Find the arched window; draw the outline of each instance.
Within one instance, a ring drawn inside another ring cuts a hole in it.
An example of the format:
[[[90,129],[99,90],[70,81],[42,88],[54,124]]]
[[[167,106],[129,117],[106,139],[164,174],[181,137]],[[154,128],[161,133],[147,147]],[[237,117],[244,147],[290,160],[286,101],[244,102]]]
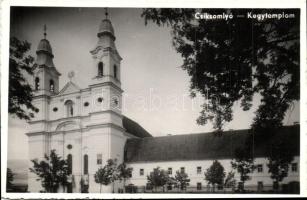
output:
[[[114,70],[113,68],[114,72],[114,78],[117,79],[117,67],[118,66],[114,65]]]
[[[71,100],[67,100],[65,103],[66,109],[66,116],[69,117],[73,116],[74,112],[73,109],[73,102]]]
[[[68,173],[71,174],[72,174],[72,155],[70,154],[68,154],[67,159],[68,169]]]
[[[39,81],[40,81],[38,77],[36,77],[35,80],[35,90],[39,90],[40,89],[40,85]]]
[[[98,64],[98,76],[103,76],[103,64],[104,63],[100,62]]]
[[[87,175],[88,173],[88,156],[86,153],[84,156],[84,175]]]
[[[49,88],[51,92],[54,92],[54,81],[52,80],[50,80]]]

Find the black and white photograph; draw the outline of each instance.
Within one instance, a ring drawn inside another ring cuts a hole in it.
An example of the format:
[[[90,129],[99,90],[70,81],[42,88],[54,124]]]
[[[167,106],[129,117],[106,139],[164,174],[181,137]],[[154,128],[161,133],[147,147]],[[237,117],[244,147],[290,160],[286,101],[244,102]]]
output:
[[[301,127],[306,121],[302,114],[302,95],[304,91],[301,78],[305,79],[306,53],[302,55],[302,37],[306,39],[306,29],[302,32],[302,15],[306,10],[299,7],[254,8],[212,7],[204,2],[200,7],[155,7],[138,7],[110,6],[102,2],[95,6],[29,6],[13,5],[9,6],[7,62],[2,61],[1,68],[7,71],[7,84],[1,79],[1,88],[6,84],[7,96],[1,95],[1,112],[6,114],[5,118],[7,129],[1,135],[6,135],[5,160],[6,166],[0,177],[5,180],[5,195],[24,194],[43,195],[47,193],[75,194],[150,195],[210,195],[304,195],[307,190],[301,183],[306,182],[305,171],[306,161],[301,147],[306,145],[301,133],[306,134]]]

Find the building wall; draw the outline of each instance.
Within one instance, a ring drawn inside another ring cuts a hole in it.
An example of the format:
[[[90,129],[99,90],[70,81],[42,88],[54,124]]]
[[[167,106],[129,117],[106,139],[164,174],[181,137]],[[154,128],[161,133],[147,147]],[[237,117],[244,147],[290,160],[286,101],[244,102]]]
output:
[[[172,176],[174,177],[175,173],[180,170],[181,166],[185,168],[185,171],[188,175],[190,179],[190,186],[195,187],[200,182],[203,186],[207,186],[207,182],[204,174],[208,168],[213,164],[213,160],[197,160],[193,161],[180,161],[158,162],[148,162],[128,163],[128,166],[133,168],[132,176],[127,183],[133,184],[137,186],[145,186],[147,182],[147,176],[152,172],[154,168],[159,167],[164,170],[168,170],[168,168],[172,168]],[[272,186],[273,182],[268,171],[267,163],[268,163],[267,159],[263,158],[255,158],[255,165],[262,164],[263,170],[262,172],[258,172],[257,169],[251,174],[251,179],[245,183],[245,186],[257,186],[259,181],[263,182],[263,186]],[[290,166],[288,177],[285,178],[282,183],[287,183],[293,181],[299,181],[299,156],[296,156],[293,161],[293,163],[297,163],[297,172],[293,172]],[[231,171],[235,171],[235,178],[237,182],[240,182],[240,178],[238,173],[231,168],[231,159],[222,159],[218,160],[223,166],[225,170],[226,174]],[[197,167],[201,166],[201,173],[197,173]],[[144,174],[142,177],[140,174],[140,169],[144,169]]]

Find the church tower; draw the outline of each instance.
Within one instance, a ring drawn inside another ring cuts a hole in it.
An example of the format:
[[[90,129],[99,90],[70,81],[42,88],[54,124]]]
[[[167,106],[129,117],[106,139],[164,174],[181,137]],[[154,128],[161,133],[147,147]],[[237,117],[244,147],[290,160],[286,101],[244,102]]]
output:
[[[33,103],[40,110],[30,122],[31,132],[27,133],[29,140],[29,160],[36,159],[43,159],[44,154],[50,154],[50,150],[55,150],[58,155],[67,160],[70,173],[70,185],[60,188],[60,191],[71,192],[82,192],[86,187],[88,192],[100,192],[100,185],[95,182],[94,176],[98,169],[106,164],[109,159],[116,159],[119,165],[124,159],[124,148],[127,138],[131,137],[123,126],[122,103],[122,92],[120,78],[120,63],[122,59],[117,50],[115,44],[115,36],[113,27],[106,12],[106,18],[101,21],[97,34],[98,40],[97,44],[94,49],[90,52],[93,64],[82,78],[88,80],[89,84],[87,88],[81,89],[73,81],[74,72],[70,72],[68,76],[70,80],[59,91],[59,78],[60,74],[56,69],[53,62],[53,54],[51,46],[44,33],[45,38],[41,40],[36,51],[37,56],[34,73],[34,83],[35,97]],[[42,190],[40,182],[35,180],[38,178],[31,173],[29,175],[29,191],[34,192],[38,192]],[[117,184],[115,189],[110,186],[106,186],[102,188],[103,192],[108,192],[117,191],[121,184]],[[29,167],[33,167],[31,162],[29,162]],[[81,186],[82,181],[85,187]]]
[[[51,46],[49,42],[46,38],[47,35],[46,30],[46,24],[44,27],[44,39],[41,39],[37,48],[36,53],[37,58],[34,67],[34,79],[33,81],[34,85],[34,89],[36,93],[36,95],[46,95],[48,96],[56,94],[59,92],[59,76],[61,75],[57,70],[54,65],[53,61],[54,55],[53,55]]]
[[[94,67],[91,70],[92,84],[96,84],[109,82],[114,84],[120,88],[120,63],[122,59],[117,50],[115,44],[115,39],[116,39],[111,21],[108,18],[108,14],[106,11],[106,18],[101,21],[97,35],[98,41],[94,49],[90,51],[93,59],[93,63]]]

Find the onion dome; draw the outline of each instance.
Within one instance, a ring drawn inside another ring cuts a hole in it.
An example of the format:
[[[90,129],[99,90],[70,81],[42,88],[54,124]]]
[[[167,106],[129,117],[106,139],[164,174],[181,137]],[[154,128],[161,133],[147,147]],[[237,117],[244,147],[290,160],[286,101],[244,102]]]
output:
[[[114,31],[111,21],[109,19],[106,19],[102,20],[100,25],[99,30],[97,34],[98,38],[99,37],[106,34],[106,35],[110,35],[113,39],[114,40],[115,40]]]
[[[42,39],[39,43],[39,44],[37,48],[36,54],[37,52],[37,54],[41,52],[44,53],[46,53],[53,57],[52,49],[50,44],[48,40],[46,39]]]

